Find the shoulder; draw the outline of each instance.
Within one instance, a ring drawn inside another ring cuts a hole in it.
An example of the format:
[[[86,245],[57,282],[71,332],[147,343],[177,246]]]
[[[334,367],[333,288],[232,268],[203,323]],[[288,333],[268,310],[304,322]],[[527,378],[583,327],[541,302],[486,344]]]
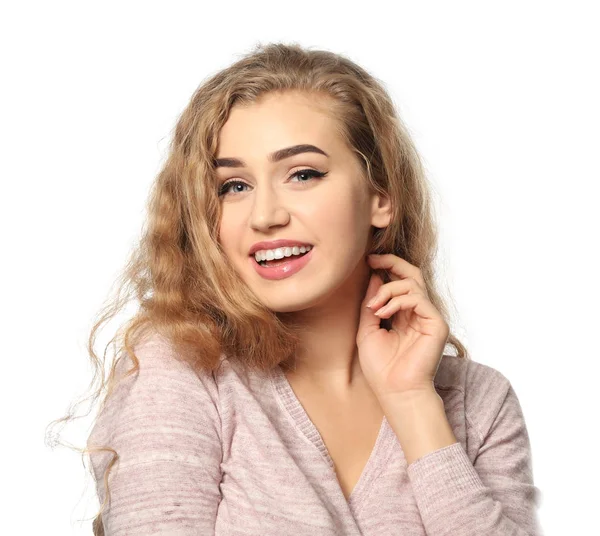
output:
[[[158,333],[153,331],[144,335],[132,348],[135,357],[137,361],[137,369],[130,375],[126,374],[134,368],[134,362],[130,355],[123,350],[121,357],[115,368],[116,378],[125,383],[138,383],[140,388],[147,389],[159,388],[165,385],[171,385],[178,383],[181,389],[188,387],[192,389],[203,388],[209,390],[212,394],[216,392],[215,373],[207,370],[198,370],[178,355],[173,346],[168,340]]]
[[[434,381],[435,386],[444,389],[457,389],[467,393],[468,390],[471,394],[476,390],[489,390],[489,389],[505,391],[508,387],[509,381],[500,371],[490,366],[478,362],[471,359],[460,358],[452,355],[444,355],[438,368]]]
[[[451,355],[445,355],[441,361],[434,380],[434,384],[438,393],[443,399],[454,396],[460,399],[467,421],[476,428],[480,435],[485,433],[500,411],[509,393],[513,393],[510,382],[504,374],[495,368],[473,360],[461,358]]]
[[[107,436],[134,425],[139,425],[140,429],[149,426],[175,426],[184,425],[190,428],[190,423],[209,418],[215,422],[219,421],[220,406],[217,385],[213,373],[209,371],[197,371],[187,362],[180,359],[169,342],[156,333],[151,333],[132,346],[132,350],[138,363],[134,369],[134,361],[124,350],[115,366],[115,376],[110,384],[110,388],[100,408],[93,433],[94,437]]]
[[[197,373],[189,363],[180,359],[170,343],[158,335],[153,335],[134,344],[132,349],[137,361],[136,369],[128,353],[122,354],[117,366],[119,372],[113,389],[107,396],[87,440],[90,461],[101,504],[106,496],[105,480],[110,469],[110,508],[102,515],[106,525],[120,534],[138,522],[142,512],[146,528],[152,524],[167,529],[167,525],[177,532],[175,525],[179,527],[184,520],[191,526],[199,520],[197,508],[203,508],[202,514],[208,521],[214,516],[219,497],[220,463],[222,459],[221,422],[216,385],[211,372]]]

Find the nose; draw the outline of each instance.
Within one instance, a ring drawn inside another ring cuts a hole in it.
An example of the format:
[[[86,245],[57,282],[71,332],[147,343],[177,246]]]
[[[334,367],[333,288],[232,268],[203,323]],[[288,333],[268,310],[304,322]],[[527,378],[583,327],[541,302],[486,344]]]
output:
[[[281,226],[287,224],[289,220],[289,213],[281,203],[279,197],[272,187],[268,186],[262,187],[255,187],[254,201],[250,218],[250,226],[255,230],[264,232],[274,226]]]

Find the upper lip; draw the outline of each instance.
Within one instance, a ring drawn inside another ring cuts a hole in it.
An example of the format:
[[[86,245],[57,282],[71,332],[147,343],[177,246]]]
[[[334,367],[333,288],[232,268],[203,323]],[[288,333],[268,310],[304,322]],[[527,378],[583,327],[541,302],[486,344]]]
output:
[[[280,247],[306,246],[310,246],[310,244],[295,240],[280,239],[273,241],[264,241],[258,242],[253,245],[250,250],[249,255],[253,255],[256,251],[263,250],[274,249]]]

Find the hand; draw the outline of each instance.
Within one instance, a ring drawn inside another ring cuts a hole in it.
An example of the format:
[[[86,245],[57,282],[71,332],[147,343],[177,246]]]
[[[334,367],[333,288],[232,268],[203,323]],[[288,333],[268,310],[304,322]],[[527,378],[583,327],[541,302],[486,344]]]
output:
[[[377,274],[373,273],[362,304],[357,337],[358,355],[365,378],[380,400],[390,397],[405,396],[409,397],[414,394],[435,393],[433,381],[443,354],[449,333],[449,326],[429,299],[421,270],[394,254],[370,255],[367,263],[374,269],[388,269],[392,280],[385,284]],[[388,331],[380,326],[381,318],[392,318],[392,329]]]

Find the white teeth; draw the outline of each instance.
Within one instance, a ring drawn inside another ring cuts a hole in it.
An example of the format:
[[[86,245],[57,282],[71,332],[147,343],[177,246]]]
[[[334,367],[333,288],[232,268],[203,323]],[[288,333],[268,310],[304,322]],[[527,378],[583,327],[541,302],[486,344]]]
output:
[[[285,257],[289,257],[293,255],[299,255],[308,252],[313,246],[294,246],[292,247],[288,247],[278,248],[271,250],[262,250],[258,251],[254,254],[256,262],[260,262],[268,260],[280,259]]]

